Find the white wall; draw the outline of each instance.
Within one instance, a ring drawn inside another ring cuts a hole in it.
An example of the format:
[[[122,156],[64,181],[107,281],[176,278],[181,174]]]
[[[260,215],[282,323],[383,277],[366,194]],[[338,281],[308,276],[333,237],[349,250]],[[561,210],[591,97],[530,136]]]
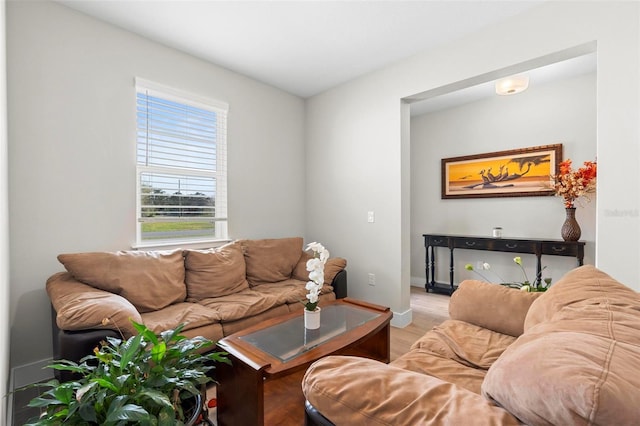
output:
[[[509,21],[363,77],[312,98],[305,104],[298,98],[73,12],[55,3],[11,2],[7,9],[8,64],[11,254],[11,354],[14,367],[50,356],[49,311],[43,283],[50,274],[61,269],[54,256],[64,251],[115,250],[129,247],[135,234],[133,76],[139,76],[230,103],[229,192],[230,230],[232,238],[301,235],[323,242],[333,253],[348,258],[350,295],[386,305],[399,314],[408,313],[410,270],[410,165],[407,109],[400,100],[411,95],[495,71],[596,40],[598,53],[597,136],[599,171],[596,230],[596,264],[629,285],[639,289],[639,190],[620,191],[623,182],[639,182],[639,33],[640,5],[630,2],[549,2]],[[377,275],[376,287],[366,285],[369,271]],[[376,223],[366,223],[368,210],[376,211]]]
[[[0,207],[0,254],[0,377],[0,397],[2,401],[0,405],[0,424],[4,424],[7,414],[7,405],[9,398],[4,397],[8,389],[9,366],[10,354],[9,350],[10,342],[9,308],[10,304],[9,277],[9,237],[8,214],[8,179],[7,130],[6,87],[6,27],[5,23],[6,3],[2,0],[0,4]]]
[[[357,79],[307,100],[307,187],[308,235],[323,239],[349,260],[349,291],[351,296],[388,305],[397,313],[404,313],[409,309],[410,247],[406,233],[411,230],[403,208],[410,196],[410,163],[404,154],[411,141],[403,137],[401,100],[416,94],[483,75],[494,78],[506,70],[513,71],[521,64],[542,58],[546,60],[574,47],[596,42],[598,58],[597,89],[597,155],[599,168],[596,231],[596,264],[616,278],[640,290],[639,204],[639,191],[635,188],[622,191],[621,186],[632,187],[640,180],[639,121],[639,4],[634,2],[547,2],[540,6],[503,23]],[[375,288],[367,285],[367,272],[376,272],[378,279]],[[376,222],[372,224],[366,222],[368,210],[376,210]],[[333,168],[330,177],[325,173],[329,165]],[[439,191],[429,195],[438,201]]]
[[[100,22],[53,2],[10,2],[7,9],[10,188],[11,250],[11,354],[13,367],[51,357],[50,314],[44,281],[53,273],[63,269],[55,257],[64,252],[118,250],[130,248],[135,238],[135,100],[134,77],[139,76],[165,85],[226,102],[230,105],[228,139],[229,230],[231,238],[250,238],[304,236],[304,102],[300,98]]]
[[[596,74],[592,73],[542,85],[533,80],[526,92],[512,96],[495,96],[458,107],[414,117],[411,121],[411,268],[412,284],[425,285],[425,251],[422,233],[457,233],[490,237],[493,226],[502,226],[505,237],[560,239],[560,229],[566,215],[561,197],[531,197],[476,199],[440,199],[441,173],[440,159],[452,157],[559,143],[563,144],[563,159],[572,158],[575,167],[581,166],[583,162],[595,160],[597,150],[596,139]],[[514,255],[466,250],[455,250],[455,283],[467,278],[479,278],[463,268],[465,264],[486,260],[503,279],[522,281],[523,277],[520,270],[512,261]],[[582,232],[581,240],[586,241],[585,263],[595,263],[596,199],[593,195],[590,202],[578,203],[577,216]],[[567,258],[543,256],[543,265],[547,266],[543,276],[558,278],[577,264],[575,258]],[[437,281],[449,283],[449,254],[447,249],[437,249]],[[535,278],[536,256],[522,254],[529,279]],[[495,275],[489,274],[488,279],[497,280]]]

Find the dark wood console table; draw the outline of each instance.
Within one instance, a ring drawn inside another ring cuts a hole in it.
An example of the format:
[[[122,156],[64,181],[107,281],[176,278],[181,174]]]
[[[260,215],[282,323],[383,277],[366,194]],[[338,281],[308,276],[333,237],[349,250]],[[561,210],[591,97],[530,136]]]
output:
[[[425,257],[426,275],[426,281],[425,288],[427,292],[431,291],[440,293],[451,294],[458,288],[454,284],[454,249],[464,249],[532,254],[537,256],[536,277],[538,277],[542,269],[541,259],[542,255],[568,256],[577,258],[578,267],[583,264],[585,242],[579,241],[572,242],[560,240],[505,238],[499,238],[472,236],[435,234],[423,234],[426,251]],[[435,282],[435,247],[449,248],[450,254],[450,284]]]

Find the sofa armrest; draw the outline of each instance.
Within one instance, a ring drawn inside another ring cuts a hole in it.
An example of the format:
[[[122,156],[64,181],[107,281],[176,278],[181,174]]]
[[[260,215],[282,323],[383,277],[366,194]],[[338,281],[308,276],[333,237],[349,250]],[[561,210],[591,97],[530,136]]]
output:
[[[329,356],[313,363],[306,372],[301,386],[307,401],[324,417],[334,424],[356,425],[360,424],[377,425],[388,425],[392,424],[413,425],[469,424],[470,420],[481,418],[484,424],[519,425],[518,420],[502,408],[496,406],[480,395],[465,389],[431,376],[391,366],[377,361],[364,358],[343,356]]]
[[[305,420],[304,425],[307,426],[336,426],[320,413],[309,401],[305,400]]]
[[[108,337],[122,338],[117,331],[112,330],[102,329],[97,330],[93,329],[74,331],[70,331],[60,330],[55,322],[55,311],[52,306],[52,312],[54,319],[52,323],[53,339],[53,360],[67,360],[79,363],[82,358],[93,353],[93,349]],[[80,377],[79,374],[68,371],[54,370],[54,376],[61,382],[67,382],[72,380],[76,380]]]
[[[332,280],[331,285],[336,296],[336,299],[341,299],[347,297],[347,269],[343,269],[337,273]]]
[[[142,318],[134,306],[124,298],[116,294],[97,289],[74,279],[69,273],[61,272],[52,276],[47,280],[46,289],[56,314],[56,323],[59,328],[66,331],[74,331],[92,329],[110,329],[122,333],[125,338],[137,333],[130,320],[142,323]]]
[[[78,362],[84,357],[92,353],[94,348],[108,336],[120,338],[137,334],[130,320],[142,323],[142,318],[133,305],[121,296],[94,288],[76,280],[69,273],[61,272],[50,277],[46,284],[46,289],[51,301],[52,321],[53,359],[58,360],[63,359]],[[77,375],[67,371],[54,370],[55,377],[60,381],[69,381],[77,378]],[[103,321],[108,318],[108,322]]]
[[[475,280],[464,280],[452,295],[449,305],[449,314],[451,319],[463,321],[501,333],[517,337],[524,333],[524,321],[529,308],[541,293],[535,292],[526,292],[496,284],[492,284]]]

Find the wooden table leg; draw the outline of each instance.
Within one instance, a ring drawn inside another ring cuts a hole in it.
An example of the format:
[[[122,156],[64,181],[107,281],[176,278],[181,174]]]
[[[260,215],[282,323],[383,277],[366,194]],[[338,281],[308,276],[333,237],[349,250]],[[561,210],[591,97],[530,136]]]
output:
[[[390,362],[390,325],[388,323],[376,333],[372,335],[358,345],[357,350],[361,352],[360,356],[376,360],[381,362],[388,363]]]
[[[231,365],[220,363],[216,364],[217,398],[217,421],[219,426],[255,425],[259,426],[264,424],[264,385],[262,369],[256,369],[246,364],[229,353],[228,357],[231,361]]]

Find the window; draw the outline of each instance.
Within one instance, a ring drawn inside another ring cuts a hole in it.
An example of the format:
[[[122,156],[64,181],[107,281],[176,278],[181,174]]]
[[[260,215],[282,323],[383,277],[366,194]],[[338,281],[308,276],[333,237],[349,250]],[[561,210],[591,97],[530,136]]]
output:
[[[208,241],[227,238],[226,138],[227,104],[201,98],[136,78],[137,104],[137,246],[173,244],[188,242]]]

